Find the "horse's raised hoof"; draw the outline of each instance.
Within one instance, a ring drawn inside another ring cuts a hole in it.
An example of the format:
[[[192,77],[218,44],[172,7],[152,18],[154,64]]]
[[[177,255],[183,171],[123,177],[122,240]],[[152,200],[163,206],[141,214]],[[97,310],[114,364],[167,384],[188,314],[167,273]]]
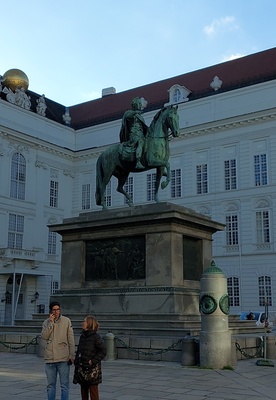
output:
[[[161,188],[162,190],[166,188],[168,184],[168,182],[164,181],[161,183]]]

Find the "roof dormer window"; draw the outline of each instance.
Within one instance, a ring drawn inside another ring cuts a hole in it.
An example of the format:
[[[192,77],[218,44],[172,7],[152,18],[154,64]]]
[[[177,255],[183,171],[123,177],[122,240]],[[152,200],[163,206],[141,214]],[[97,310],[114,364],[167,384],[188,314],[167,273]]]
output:
[[[173,100],[176,104],[177,103],[179,102],[181,97],[181,93],[179,89],[180,88],[176,88],[173,93]]]
[[[188,97],[191,92],[191,91],[184,86],[178,85],[180,84],[175,84],[168,90],[169,94],[169,102],[165,104],[165,106],[179,103],[186,102],[189,100]]]

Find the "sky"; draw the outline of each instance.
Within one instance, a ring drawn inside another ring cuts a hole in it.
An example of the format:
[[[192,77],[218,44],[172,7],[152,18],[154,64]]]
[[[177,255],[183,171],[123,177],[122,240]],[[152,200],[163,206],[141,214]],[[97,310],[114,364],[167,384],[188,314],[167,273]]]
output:
[[[1,51],[0,76],[10,69],[16,68],[25,72],[29,79],[29,90],[45,96],[65,106],[75,105],[101,97],[103,88],[114,87],[117,93],[220,63],[232,59],[275,47],[276,33],[276,0],[270,0],[121,0],[24,0],[15,0],[1,3],[0,45]]]

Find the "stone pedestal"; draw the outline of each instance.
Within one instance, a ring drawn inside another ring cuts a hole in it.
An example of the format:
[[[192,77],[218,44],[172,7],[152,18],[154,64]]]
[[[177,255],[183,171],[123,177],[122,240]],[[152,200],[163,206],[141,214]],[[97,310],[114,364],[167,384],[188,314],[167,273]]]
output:
[[[160,203],[120,209],[82,213],[79,217],[65,219],[62,224],[49,226],[51,230],[59,233],[62,238],[61,291],[52,298],[61,301],[64,313],[92,313],[99,317],[103,315],[143,316],[147,319],[150,315],[157,319],[167,318],[184,320],[194,315],[199,316],[198,305],[200,289],[199,282],[205,266],[209,266],[212,258],[212,235],[217,231],[223,229],[223,225],[183,207],[168,203]]]

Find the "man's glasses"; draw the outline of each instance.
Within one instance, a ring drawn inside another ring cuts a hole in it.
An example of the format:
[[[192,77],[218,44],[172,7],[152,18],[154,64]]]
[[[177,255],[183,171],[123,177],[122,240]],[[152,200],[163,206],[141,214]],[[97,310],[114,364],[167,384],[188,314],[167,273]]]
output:
[[[57,309],[52,309],[52,312],[59,311],[61,309],[59,308],[55,308]]]

